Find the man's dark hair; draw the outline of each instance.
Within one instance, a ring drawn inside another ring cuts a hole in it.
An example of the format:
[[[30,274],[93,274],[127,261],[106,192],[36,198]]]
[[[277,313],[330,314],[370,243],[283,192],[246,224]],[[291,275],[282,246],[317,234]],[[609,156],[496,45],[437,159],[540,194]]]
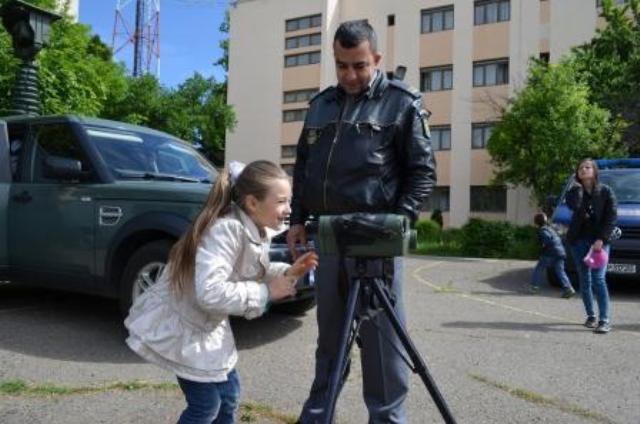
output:
[[[336,31],[334,38],[334,44],[337,40],[342,47],[349,49],[356,47],[365,41],[369,41],[370,47],[373,53],[377,53],[377,37],[375,31],[366,20],[355,20],[342,23]]]

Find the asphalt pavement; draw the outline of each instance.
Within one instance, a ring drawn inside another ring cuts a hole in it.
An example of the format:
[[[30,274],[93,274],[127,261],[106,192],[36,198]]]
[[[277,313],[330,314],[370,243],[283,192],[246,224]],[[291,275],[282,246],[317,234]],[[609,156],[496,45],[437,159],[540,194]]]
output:
[[[640,282],[628,280],[612,283],[613,332],[599,336],[581,325],[585,316],[580,298],[561,299],[559,289],[546,287],[537,295],[525,294],[521,287],[527,283],[534,262],[522,261],[409,257],[406,262],[404,290],[410,334],[458,423],[640,423]],[[123,344],[126,334],[115,302],[99,298],[2,284],[0,288],[0,423],[174,423],[185,404],[172,375],[139,359]],[[242,422],[281,423],[294,421],[306,396],[313,376],[315,337],[315,309],[300,317],[272,314],[253,321],[236,320],[233,324],[240,355],[239,370],[242,379],[244,408]],[[362,400],[360,362],[354,359],[350,375],[338,403],[338,423],[366,423],[368,417]],[[443,420],[419,377],[414,374],[406,404],[410,423],[439,423]],[[358,359],[357,348],[351,355]]]

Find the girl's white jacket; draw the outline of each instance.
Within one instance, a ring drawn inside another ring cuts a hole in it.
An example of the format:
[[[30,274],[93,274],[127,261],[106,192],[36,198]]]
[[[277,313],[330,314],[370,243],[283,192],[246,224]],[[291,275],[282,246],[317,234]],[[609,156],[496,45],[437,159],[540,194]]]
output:
[[[226,381],[227,375],[236,365],[237,353],[228,315],[239,315],[249,319],[257,317],[264,313],[269,295],[266,282],[286,271],[290,265],[283,263],[269,263],[269,237],[261,238],[258,229],[251,219],[236,205],[232,205],[232,212],[218,219],[204,234],[196,253],[194,287],[179,297],[169,287],[167,267],[157,283],[136,299],[124,323],[130,333],[126,341],[130,348],[143,358],[173,372],[180,377],[197,382],[217,382]]]

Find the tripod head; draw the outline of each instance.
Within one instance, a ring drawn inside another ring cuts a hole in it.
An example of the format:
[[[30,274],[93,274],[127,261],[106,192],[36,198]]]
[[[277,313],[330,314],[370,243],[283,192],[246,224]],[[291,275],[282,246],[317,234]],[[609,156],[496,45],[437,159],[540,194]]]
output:
[[[331,215],[321,216],[318,229],[319,254],[338,255],[347,257],[386,258],[406,255],[409,249],[415,247],[416,241],[416,231],[410,229],[410,223],[406,216],[394,214],[351,213],[353,214]]]

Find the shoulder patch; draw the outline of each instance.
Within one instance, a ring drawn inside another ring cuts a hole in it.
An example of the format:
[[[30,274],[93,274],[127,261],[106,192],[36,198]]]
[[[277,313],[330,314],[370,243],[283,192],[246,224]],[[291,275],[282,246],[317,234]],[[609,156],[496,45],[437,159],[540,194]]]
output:
[[[420,91],[412,87],[401,81],[391,79],[393,80],[389,80],[389,85],[406,93],[413,97],[414,99],[418,99],[422,97]]]
[[[310,98],[309,103],[311,103],[315,101],[320,98],[333,93],[335,92],[336,88],[335,86],[330,86],[320,91]]]

